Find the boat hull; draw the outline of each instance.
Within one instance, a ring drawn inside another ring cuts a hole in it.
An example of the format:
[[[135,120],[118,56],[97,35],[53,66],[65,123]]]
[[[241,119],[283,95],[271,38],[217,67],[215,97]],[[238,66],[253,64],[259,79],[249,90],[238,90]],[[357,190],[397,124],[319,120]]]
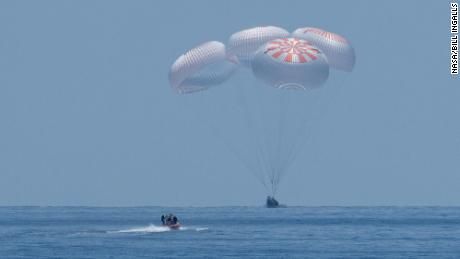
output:
[[[178,223],[170,225],[165,225],[171,229],[176,230],[180,228],[182,226]]]

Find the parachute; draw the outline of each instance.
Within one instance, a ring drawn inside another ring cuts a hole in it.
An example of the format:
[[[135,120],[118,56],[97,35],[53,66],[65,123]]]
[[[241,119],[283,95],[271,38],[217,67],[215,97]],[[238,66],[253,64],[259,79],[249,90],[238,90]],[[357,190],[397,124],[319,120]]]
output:
[[[211,41],[202,44],[188,51],[177,59],[170,68],[169,77],[171,87],[181,94],[187,94],[205,90],[212,86],[220,84],[224,82],[233,74],[237,67],[235,59],[227,58],[225,47],[223,43],[216,41]]]
[[[254,56],[252,63],[252,71],[256,77],[277,88],[288,89],[310,89],[315,88],[323,84],[329,76],[329,66],[326,58],[322,52],[314,46],[310,45],[307,41],[295,38],[283,38],[270,41],[259,49]]]
[[[244,30],[237,32],[230,36],[227,45],[227,52],[230,54],[235,55],[243,66],[249,67],[254,54],[259,48],[261,46],[267,42],[274,39],[287,37],[290,33],[284,29],[278,27],[272,26],[265,26],[263,27],[256,27]]]
[[[191,94],[197,98],[192,105],[205,105],[205,112],[196,112],[200,116],[204,116],[203,121],[214,123],[215,133],[264,186],[273,198],[276,194],[281,180],[306,141],[313,122],[312,114],[316,111],[314,106],[321,92],[320,88],[325,84],[329,76],[330,67],[351,72],[355,61],[354,50],[346,39],[335,34],[312,28],[299,28],[291,34],[283,28],[272,26],[264,26],[243,30],[231,35],[226,45],[217,41],[207,42],[188,51],[174,62],[169,72],[169,79],[172,88],[179,94]],[[226,83],[239,67],[249,68],[256,80],[250,84],[229,84],[214,91],[204,91],[214,86]],[[240,120],[234,127],[245,125],[246,129],[239,128],[240,133],[236,135],[237,129],[217,129],[223,124],[214,121],[228,116]],[[226,114],[219,112],[213,116],[217,109],[222,109],[228,104],[228,111],[235,114]],[[229,139],[233,136],[239,136],[245,133],[248,139]],[[256,86],[259,82],[272,87],[263,88]]]
[[[297,37],[306,40],[320,49],[321,49],[326,56],[328,60],[329,65],[333,68],[349,72],[352,71],[355,63],[355,54],[354,49],[349,41],[344,37],[337,34],[320,29],[311,27],[303,27],[295,30],[292,34],[293,37]]]

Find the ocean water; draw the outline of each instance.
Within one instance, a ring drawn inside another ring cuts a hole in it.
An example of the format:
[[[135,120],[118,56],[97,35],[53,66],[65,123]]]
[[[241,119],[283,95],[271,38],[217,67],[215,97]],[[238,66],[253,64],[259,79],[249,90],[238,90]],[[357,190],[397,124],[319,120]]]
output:
[[[185,207],[122,207],[0,207],[0,258],[95,258],[99,259],[108,258],[460,258],[460,207],[295,207],[272,209],[257,207],[207,207],[203,208]],[[169,212],[176,213],[184,226],[179,230],[173,230],[160,226],[160,214]]]

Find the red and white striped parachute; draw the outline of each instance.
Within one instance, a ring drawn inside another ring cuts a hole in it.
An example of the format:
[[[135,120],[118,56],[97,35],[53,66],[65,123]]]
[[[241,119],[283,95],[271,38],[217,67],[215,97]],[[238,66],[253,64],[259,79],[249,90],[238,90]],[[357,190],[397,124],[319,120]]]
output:
[[[317,28],[307,27],[296,29],[292,34],[292,36],[307,40],[309,42],[317,47],[326,55],[329,65],[333,68],[340,70],[348,71],[352,71],[355,63],[355,54],[354,49],[349,41],[345,38],[337,34],[320,29]]]
[[[310,45],[307,41],[296,38],[283,38],[273,40],[267,43],[258,50],[252,60],[252,69],[255,76],[268,84],[281,89],[309,89],[317,87],[324,83],[327,79],[329,74],[329,66],[326,58],[322,52],[314,46]]]
[[[264,26],[262,27],[256,27],[240,31],[233,34],[230,37],[227,44],[227,52],[231,55],[235,55],[243,66],[250,66],[252,58],[257,50],[263,45],[269,41],[278,38],[283,38],[289,36],[289,32],[279,27],[271,26]]]
[[[227,80],[237,68],[236,59],[227,58],[225,46],[223,43],[216,41],[210,41],[191,49],[177,59],[170,68],[169,76],[170,84],[178,93],[183,94],[191,93],[208,89],[209,87],[220,84]]]

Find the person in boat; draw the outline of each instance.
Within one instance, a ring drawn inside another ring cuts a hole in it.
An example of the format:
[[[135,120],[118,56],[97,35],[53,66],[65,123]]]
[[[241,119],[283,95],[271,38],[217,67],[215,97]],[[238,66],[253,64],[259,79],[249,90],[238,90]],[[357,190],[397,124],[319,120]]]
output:
[[[271,196],[267,196],[266,207],[271,208],[279,207],[279,203],[275,198]]]
[[[162,215],[161,219],[163,224],[163,225],[170,226],[178,224],[178,219],[175,215],[171,214],[165,214],[167,215]]]
[[[166,225],[171,225],[172,223],[172,214],[167,214],[166,219]]]
[[[161,217],[161,218],[162,225],[168,225],[170,220],[170,215],[168,214],[163,214]]]

